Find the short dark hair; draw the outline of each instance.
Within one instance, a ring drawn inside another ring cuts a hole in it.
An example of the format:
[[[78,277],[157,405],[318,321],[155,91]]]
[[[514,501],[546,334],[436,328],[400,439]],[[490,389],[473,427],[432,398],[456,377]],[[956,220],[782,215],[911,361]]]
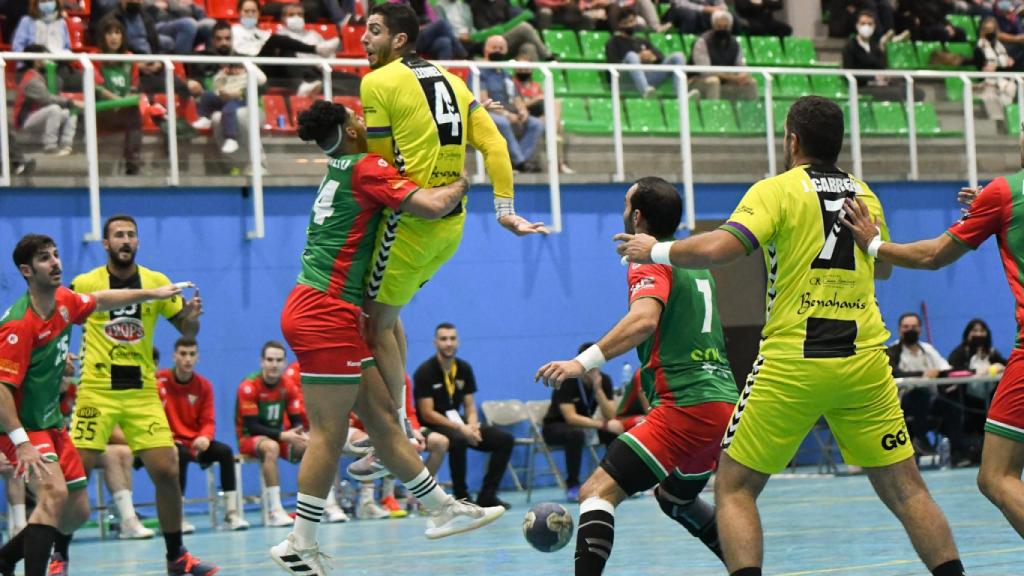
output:
[[[912,317],[917,319],[919,324],[923,322],[920,315],[914,312],[906,312],[901,314],[897,324],[901,324],[903,320],[907,318]]]
[[[248,2],[252,2],[256,4],[257,8],[262,15],[262,8],[261,3],[257,0],[239,0],[236,6],[236,10],[240,13],[244,4]]]
[[[627,7],[619,10],[617,16],[615,20],[615,25],[630,17],[637,16],[637,13],[635,9],[631,7]]]
[[[47,235],[37,234],[27,234],[20,239],[15,248],[12,255],[14,263],[20,269],[20,265],[27,265],[31,267],[33,258],[41,251],[52,246],[56,245],[53,239]]]
[[[441,329],[456,329],[455,325],[449,322],[442,322],[437,325],[435,329],[435,336]]]
[[[801,150],[804,155],[825,164],[835,164],[842,148],[844,129],[844,116],[839,106],[831,100],[818,96],[804,96],[795,101],[789,111],[786,121],[787,132],[796,136]]]
[[[630,200],[630,210],[639,210],[649,226],[647,232],[657,238],[672,236],[678,228],[681,221],[682,209],[682,201],[676,188],[660,177],[644,177],[635,182],[635,190]]]
[[[287,356],[287,351],[284,345],[279,341],[275,340],[271,340],[266,342],[263,346],[261,350],[261,358],[265,358],[265,354],[268,349],[279,349],[283,351]]]
[[[181,336],[175,341],[174,345],[174,349],[176,352],[178,348],[187,347],[197,347],[197,341],[194,337],[188,336]]]
[[[105,222],[103,228],[103,239],[107,239],[109,235],[111,225],[116,222],[122,221],[131,223],[136,229],[136,233],[138,230],[138,226],[136,221],[132,216],[125,214],[117,214],[108,218]]]
[[[878,17],[875,11],[866,9],[859,11],[856,15],[856,20],[858,20],[862,17],[867,16],[872,18],[877,24],[878,20]]]
[[[589,348],[595,344],[594,342],[583,342],[578,348],[578,354],[582,353]]]
[[[231,31],[231,24],[227,21],[222,19],[218,19],[214,25],[211,31],[211,36],[220,30],[226,30]]]
[[[374,6],[369,12],[370,16],[377,14],[381,16],[390,34],[394,36],[400,33],[405,33],[407,37],[406,48],[414,51],[418,39],[419,25],[418,18],[413,8],[407,4],[401,3],[382,3]]]

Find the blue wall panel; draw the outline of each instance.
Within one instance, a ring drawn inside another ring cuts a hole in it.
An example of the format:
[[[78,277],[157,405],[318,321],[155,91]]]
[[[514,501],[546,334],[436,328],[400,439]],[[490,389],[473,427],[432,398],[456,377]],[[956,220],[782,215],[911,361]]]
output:
[[[462,340],[461,355],[473,364],[480,384],[479,400],[506,398],[536,399],[546,397],[548,391],[531,381],[535,369],[549,359],[571,357],[579,343],[607,331],[626,308],[625,272],[614,252],[611,236],[622,230],[623,185],[563,186],[564,233],[547,237],[515,238],[495,224],[486,188],[474,190],[462,248],[455,257],[404,311],[410,347],[410,369],[432,354],[432,329],[441,320],[457,324]],[[206,312],[202,322],[200,371],[213,381],[217,390],[218,437],[234,446],[233,429],[234,391],[243,375],[258,368],[259,347],[267,339],[280,338],[279,313],[294,280],[313,193],[312,188],[278,188],[266,190],[266,240],[245,241],[251,208],[241,189],[108,189],[102,193],[103,215],[127,211],[140,222],[140,263],[168,274],[174,280],[193,280],[201,288]],[[928,305],[934,343],[943,354],[954,347],[967,320],[978,315],[991,323],[997,345],[1007,354],[1014,337],[1013,305],[993,241],[955,265],[939,272],[897,270],[891,280],[879,284],[878,295],[883,314],[891,326],[901,312]],[[87,193],[83,190],[20,189],[0,193],[0,252],[8,254],[22,233],[39,232],[53,235],[61,247],[66,280],[106,261],[101,244],[80,241],[88,227]],[[895,241],[934,237],[959,216],[955,198],[959,183],[905,183],[877,185]],[[746,189],[735,185],[697,186],[698,218],[721,219],[727,217]],[[547,218],[547,188],[522,185],[518,190],[517,208],[529,218]],[[15,267],[0,265],[0,306],[10,302],[25,288]],[[175,332],[169,324],[161,325],[155,337],[167,366]],[[479,458],[471,456],[471,490],[479,484]],[[152,488],[146,480],[138,483],[138,499],[151,500]],[[202,494],[200,478],[194,471],[189,494]],[[282,474],[284,491],[294,490],[294,473]],[[256,484],[255,467],[245,473],[250,492]],[[613,361],[607,370],[616,377],[622,361]]]

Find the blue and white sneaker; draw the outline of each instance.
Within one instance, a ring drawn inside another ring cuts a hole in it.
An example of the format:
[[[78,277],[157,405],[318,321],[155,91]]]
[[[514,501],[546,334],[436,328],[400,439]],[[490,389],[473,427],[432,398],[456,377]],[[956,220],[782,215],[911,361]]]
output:
[[[376,456],[375,453],[371,452],[362,458],[354,462],[347,467],[348,474],[357,481],[364,482],[372,481],[386,476],[391,473]]]

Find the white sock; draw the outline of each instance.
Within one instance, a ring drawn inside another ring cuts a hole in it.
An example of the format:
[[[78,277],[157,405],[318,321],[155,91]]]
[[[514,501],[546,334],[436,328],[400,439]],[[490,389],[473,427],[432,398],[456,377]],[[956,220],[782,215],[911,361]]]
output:
[[[224,491],[225,510],[227,514],[238,513],[238,495],[237,491]]]
[[[324,508],[338,508],[339,506],[337,502],[336,495],[336,490],[334,486],[332,486],[329,491],[325,499]]]
[[[271,511],[282,510],[283,506],[280,499],[280,486],[270,486],[266,488],[264,496],[265,500]]]
[[[394,497],[395,487],[395,480],[393,476],[388,476],[383,478],[381,488],[381,498],[382,500],[389,497]]]
[[[372,482],[363,482],[360,486],[360,496],[359,501],[361,506],[365,502],[373,502],[375,498],[375,484]]]
[[[21,528],[27,525],[26,512],[26,504],[15,504],[10,506],[12,524],[16,527]]]
[[[452,497],[443,491],[429,472],[424,467],[421,472],[411,479],[402,481],[409,490],[424,506],[428,510],[432,512],[437,511],[452,500]]]
[[[132,500],[132,491],[125,489],[113,493],[112,496],[117,509],[122,520],[127,520],[136,516]]]
[[[308,548],[317,544],[317,531],[327,500],[308,495],[300,492],[297,498],[295,523],[292,532],[295,536],[297,545],[301,548]]]

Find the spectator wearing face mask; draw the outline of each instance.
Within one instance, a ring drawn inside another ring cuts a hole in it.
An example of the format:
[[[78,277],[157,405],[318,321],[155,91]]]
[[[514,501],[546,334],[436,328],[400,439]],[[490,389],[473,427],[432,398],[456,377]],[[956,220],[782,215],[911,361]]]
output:
[[[887,68],[886,53],[887,46],[894,38],[894,33],[891,29],[879,38],[877,34],[877,18],[873,12],[864,11],[858,14],[856,24],[856,32],[848,41],[842,53],[842,67],[847,69],[864,70],[883,70]],[[905,90],[900,79],[897,84],[891,84],[891,79],[884,76],[869,77],[865,76],[857,76],[859,90],[878,100],[901,101],[905,99]],[[923,100],[923,92],[915,87],[916,99]],[[908,34],[904,33],[896,39],[906,38]]]
[[[1010,0],[998,0],[993,7],[999,30],[998,40],[1005,45],[1009,54],[1015,61],[1019,71],[1024,63],[1024,24],[1021,19],[1020,7]]]
[[[948,361],[955,371],[969,371],[979,376],[997,376],[1005,370],[1007,360],[993,345],[991,332],[985,320],[976,318],[969,321],[963,332],[962,341],[948,356]],[[979,437],[984,433],[986,409],[995,391],[996,382],[988,383],[980,382],[958,387],[956,399],[965,409],[964,431],[968,436]]]
[[[274,78],[270,85],[283,86],[296,89],[296,95],[304,97],[314,97],[322,93],[322,73],[319,68],[311,67],[283,66],[268,66],[264,68],[270,77]],[[284,5],[279,21],[284,25],[274,33],[310,46],[318,46],[326,42],[319,32],[306,28],[305,11],[301,3]],[[314,56],[314,53],[300,53],[299,56]]]
[[[334,57],[340,45],[340,39],[336,38],[313,45],[305,43],[285,35],[275,34],[259,28],[260,6],[256,0],[240,0],[238,4],[239,23],[232,26],[232,49],[237,54],[247,56],[276,57],[293,57],[298,53],[315,54],[325,58]]]
[[[544,131],[544,124],[537,118],[530,115],[521,96],[516,93],[512,79],[505,69],[481,69],[480,78],[481,89],[479,97],[480,102],[490,99],[501,104],[502,108],[498,110],[488,110],[498,129],[507,141],[510,158],[514,168],[521,172],[540,172],[539,168],[531,159],[535,152],[537,144]],[[488,61],[508,61],[508,45],[503,36],[493,35],[486,40],[484,49],[485,57]]]
[[[514,78],[515,91],[522,100],[529,115],[544,123],[545,112],[544,89],[540,82],[536,81],[533,76],[533,70],[527,69],[520,69],[515,71]],[[561,120],[561,108],[560,103],[556,98],[553,103],[557,136],[557,154],[559,161],[559,169],[562,174],[572,174],[576,173],[566,163],[563,128]]]
[[[634,32],[639,28],[636,12],[629,8],[620,10],[615,33],[605,45],[606,60],[610,63],[641,64],[661,64],[672,65],[685,64],[686,60],[684,54],[676,52],[666,57],[645,38],[635,36]],[[672,72],[658,71],[629,70],[628,74],[634,86],[645,98],[653,96],[658,86],[673,77]]]
[[[51,54],[66,54],[71,52],[69,31],[64,16],[63,7],[55,0],[28,0],[28,13],[20,19],[14,34],[11,47],[13,52],[23,52],[30,45],[41,45]],[[80,92],[82,84],[80,72],[71,68],[68,62],[57,62],[57,74],[62,79],[64,89],[71,92]],[[17,70],[26,69],[30,64],[19,60]]]
[[[692,63],[699,66],[745,66],[745,61],[742,49],[732,33],[733,16],[728,11],[720,11],[712,14],[712,29],[699,37],[694,44],[692,52]],[[700,92],[702,99],[719,99],[724,95],[729,98],[755,99],[757,95],[756,83],[750,75],[742,72],[734,73],[720,72],[700,75],[694,79],[694,85]]]

